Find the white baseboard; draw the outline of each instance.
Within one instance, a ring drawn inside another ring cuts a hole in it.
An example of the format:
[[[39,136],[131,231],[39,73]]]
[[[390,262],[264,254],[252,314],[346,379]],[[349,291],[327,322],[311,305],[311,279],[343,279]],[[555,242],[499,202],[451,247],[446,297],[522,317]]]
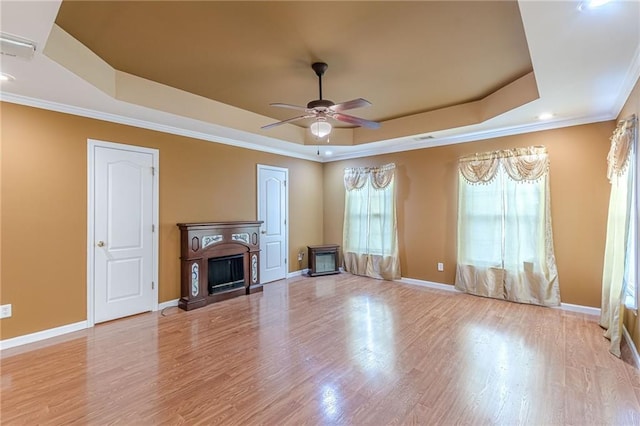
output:
[[[310,269],[306,268],[301,270],[290,272],[287,274],[287,278],[291,278],[299,276],[307,275],[309,270]]]
[[[74,323],[25,335],[7,339],[0,341],[0,350],[8,349],[26,344],[35,342],[81,330],[88,328],[88,321],[82,321],[80,322]]]
[[[88,328],[88,321],[82,321],[75,323],[66,325],[21,336],[0,341],[0,350],[8,349],[26,344],[35,342]],[[395,281],[400,283],[419,286],[452,292],[461,293],[452,285],[401,277],[403,278]],[[600,309],[586,306],[562,303],[558,309],[592,315],[600,315]],[[627,328],[623,328],[624,336],[632,350],[637,364],[640,369],[640,357],[626,329]],[[178,306],[179,299],[174,299],[158,304],[158,310],[170,307]],[[308,273],[308,269],[301,270],[288,273],[287,278],[290,278],[304,275]]]
[[[634,359],[636,368],[640,368],[640,355],[626,327],[623,325],[622,329],[623,333],[623,336],[627,344],[630,348]]]
[[[600,316],[601,310],[600,308],[596,308],[587,306],[571,304],[567,303],[561,303],[561,305],[556,308],[567,311],[580,313],[589,315]]]
[[[87,320],[70,324],[29,334],[7,339],[0,341],[0,350],[7,349],[27,344],[41,341],[50,338],[89,328],[88,322]],[[179,299],[175,299],[158,304],[158,309],[159,311],[165,308],[170,307],[178,306]]]
[[[462,293],[452,285],[445,284],[403,277],[395,282],[431,288],[453,292]],[[587,306],[565,303],[561,303],[561,306],[557,307],[557,309],[591,315],[600,316],[600,308],[596,308]]]
[[[448,291],[453,292],[462,293],[452,285],[439,283],[403,277],[398,280],[394,281],[406,284],[419,286]]]
[[[164,302],[158,304],[158,310],[161,310],[169,307],[173,307],[178,306],[179,299],[175,299],[171,300]]]

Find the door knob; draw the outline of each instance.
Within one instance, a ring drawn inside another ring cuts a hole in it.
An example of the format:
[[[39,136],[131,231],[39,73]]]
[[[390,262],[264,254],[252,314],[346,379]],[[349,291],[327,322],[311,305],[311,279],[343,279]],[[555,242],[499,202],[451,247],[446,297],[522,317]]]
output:
[[[98,241],[97,246],[99,247],[103,247],[105,245],[103,241]]]

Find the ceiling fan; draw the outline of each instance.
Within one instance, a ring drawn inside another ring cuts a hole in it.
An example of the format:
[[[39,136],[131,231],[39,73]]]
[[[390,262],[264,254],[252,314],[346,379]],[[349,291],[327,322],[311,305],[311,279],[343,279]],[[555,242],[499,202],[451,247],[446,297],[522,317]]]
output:
[[[268,129],[283,124],[292,122],[303,119],[314,118],[315,120],[310,127],[312,133],[318,137],[323,137],[329,134],[332,128],[327,119],[332,119],[367,128],[376,129],[380,127],[380,123],[368,120],[343,113],[343,111],[368,106],[372,104],[363,98],[359,98],[337,104],[329,100],[323,99],[322,94],[322,77],[328,67],[327,63],[317,62],[311,65],[319,80],[319,99],[310,101],[306,107],[283,103],[272,103],[269,105],[278,107],[287,108],[304,111],[304,114],[296,117],[263,126],[262,129]]]

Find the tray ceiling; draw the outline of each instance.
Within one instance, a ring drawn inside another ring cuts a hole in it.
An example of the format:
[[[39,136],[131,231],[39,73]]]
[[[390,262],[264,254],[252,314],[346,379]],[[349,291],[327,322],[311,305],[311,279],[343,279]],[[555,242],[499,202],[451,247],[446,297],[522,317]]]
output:
[[[616,118],[640,74],[640,2],[615,0],[594,11],[578,11],[579,1],[537,1],[313,2],[299,1],[279,2],[51,1],[0,1],[2,32],[35,41],[37,49],[31,61],[3,56],[0,68],[16,78],[2,84],[1,100],[254,149],[318,161],[324,161],[428,147],[612,119]],[[310,136],[306,121],[261,131],[260,126],[293,116],[296,112],[268,106],[272,101],[303,105],[317,97],[317,79],[309,65],[316,60],[330,64],[323,80],[324,98],[339,102],[363,96],[374,106],[353,110],[353,115],[382,122],[381,129],[335,128],[328,140],[319,141]],[[536,118],[543,112],[553,112],[553,119],[543,123]]]

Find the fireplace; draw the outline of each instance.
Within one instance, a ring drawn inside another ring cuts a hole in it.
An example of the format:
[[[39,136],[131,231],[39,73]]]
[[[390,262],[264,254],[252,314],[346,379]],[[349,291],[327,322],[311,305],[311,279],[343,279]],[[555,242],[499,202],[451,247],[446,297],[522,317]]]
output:
[[[244,256],[240,254],[238,255],[228,256],[212,258],[208,259],[208,293],[211,295],[233,289],[244,287]]]
[[[339,273],[339,246],[334,244],[327,244],[321,245],[308,246],[309,270],[309,276],[315,276]]]
[[[195,309],[214,302],[262,291],[259,276],[260,255],[259,240],[261,221],[254,222],[222,222],[182,223],[178,224],[181,235],[181,297],[179,301],[179,307],[185,310]]]

